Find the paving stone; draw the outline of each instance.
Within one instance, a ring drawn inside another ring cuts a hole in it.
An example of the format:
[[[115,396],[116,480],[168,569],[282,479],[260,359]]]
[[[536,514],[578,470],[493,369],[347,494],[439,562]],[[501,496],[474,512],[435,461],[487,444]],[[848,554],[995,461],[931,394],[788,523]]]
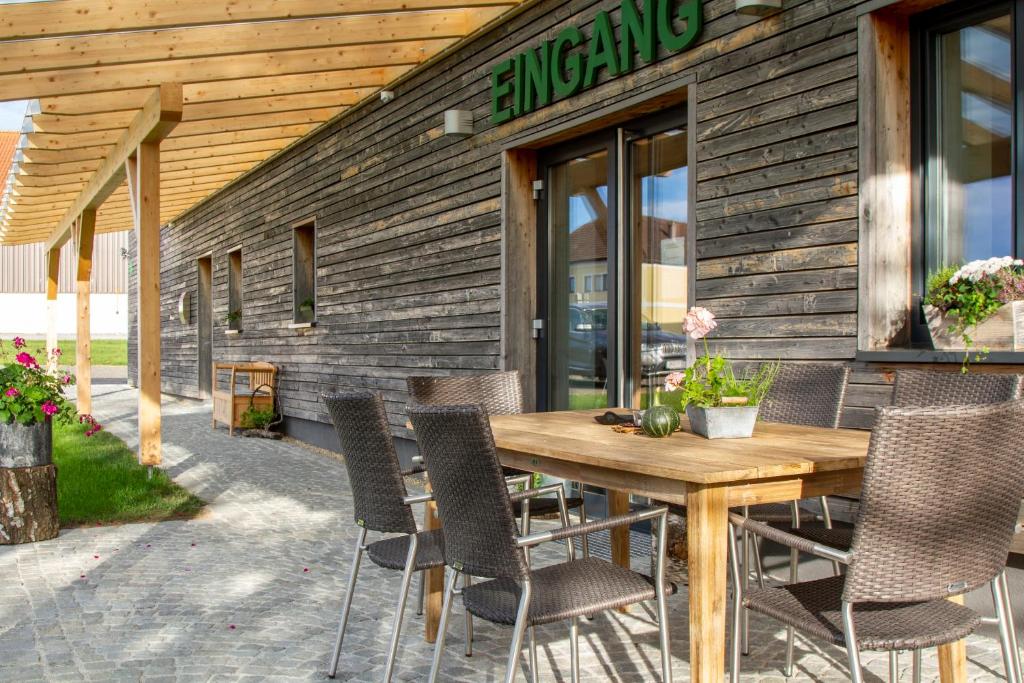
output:
[[[211,430],[209,404],[165,397],[163,424],[165,470],[210,504],[197,520],[68,529],[51,542],[0,549],[0,681],[245,681],[324,680],[355,538],[351,496],[342,461],[292,442],[231,438],[224,429]],[[660,681],[657,631],[649,609],[634,609],[630,614],[607,613],[581,622],[581,675],[585,681]],[[364,562],[341,659],[338,680],[375,681],[381,677],[400,575]],[[473,658],[463,656],[464,617],[457,607],[450,626],[441,679],[467,683],[502,679],[511,629],[477,621]],[[751,654],[743,659],[743,681],[783,683],[784,632],[774,621],[751,619]],[[136,393],[123,385],[95,385],[94,411],[105,427],[133,447],[136,442]],[[422,640],[423,619],[408,605],[395,681],[424,681],[434,649]],[[843,649],[798,639],[796,680],[847,681]],[[538,629],[539,681],[568,681],[569,652],[566,626],[550,625]],[[1001,680],[1001,659],[992,628],[968,639],[969,673],[973,682]],[[689,681],[686,594],[670,598],[674,679]],[[884,654],[864,653],[871,680],[886,680],[888,663]],[[556,545],[533,552],[537,564],[560,561],[565,548]],[[934,650],[923,660],[926,681],[938,676]],[[910,655],[900,659],[900,680],[910,680]],[[649,572],[648,558],[636,557],[634,568]],[[973,601],[986,608],[983,595]],[[521,659],[524,675],[529,661]]]

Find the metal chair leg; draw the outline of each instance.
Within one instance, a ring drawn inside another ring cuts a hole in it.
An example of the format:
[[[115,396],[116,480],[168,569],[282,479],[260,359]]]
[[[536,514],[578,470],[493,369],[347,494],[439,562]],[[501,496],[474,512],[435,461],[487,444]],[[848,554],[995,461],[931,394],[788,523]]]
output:
[[[1008,683],[1020,683],[1015,666],[1014,650],[1017,644],[1011,641],[1010,628],[1008,621],[1009,615],[1006,608],[1006,597],[1004,593],[1002,578],[998,576],[990,582],[998,624],[1002,655]]]
[[[853,613],[853,604],[845,601],[842,604],[842,618],[850,669],[851,679],[852,683],[863,683],[863,672],[861,666],[859,648],[857,641]]]
[[[743,585],[749,571],[749,567],[744,567],[742,577],[739,563],[736,536],[736,529],[730,525],[729,536],[729,561],[733,585],[733,604],[732,627],[730,642],[730,664],[729,677],[730,683],[739,683],[740,673],[742,616],[743,610],[742,603]]]
[[[471,657],[473,653],[473,642],[474,638],[472,614],[466,609],[465,616],[465,657]],[[472,585],[472,577],[468,574],[463,575],[463,589]]]
[[[384,675],[384,683],[389,683],[391,679],[398,649],[400,635],[408,593],[415,568],[418,543],[418,535],[414,533],[409,535],[409,548],[407,553],[406,562],[399,591],[399,597]]]
[[[425,602],[425,588],[427,580],[427,572],[421,570],[419,580],[418,597],[417,616],[422,616]]]
[[[522,535],[528,535],[530,532],[530,499],[528,498],[522,500],[520,527]],[[527,565],[528,567],[530,563],[530,548],[525,548],[524,553]],[[526,488],[532,488],[532,486]]]
[[[538,666],[538,658],[535,633],[535,627],[531,626],[528,633],[528,645],[530,673],[530,679],[531,683],[539,683]]]
[[[587,516],[585,502],[585,495],[582,483],[579,483],[580,496],[581,502],[578,512],[580,519],[580,524],[585,524],[587,521]],[[581,538],[582,553],[584,558],[590,558],[589,548],[588,535],[584,534]]]
[[[751,536],[752,550],[754,561],[755,576],[757,580],[759,588],[763,589],[766,587],[765,578],[765,573],[762,565],[761,550],[757,536],[752,534]]]
[[[435,683],[440,667],[440,663],[446,635],[447,625],[451,610],[451,603],[453,599],[456,583],[460,572],[455,570],[451,570],[444,590],[444,594],[442,610],[440,617],[431,671],[429,677],[429,683]]]
[[[750,577],[750,569],[752,560],[750,543],[751,543],[750,533],[745,529],[741,532],[743,541],[742,555],[743,553],[741,582],[743,593],[749,589]],[[739,615],[741,622],[741,648],[743,654],[749,654],[749,613],[740,606]]]
[[[1001,587],[1005,608],[1006,620],[1012,647],[1011,651],[1014,668],[1018,681],[1024,682],[1024,671],[1022,667],[1021,653],[1016,628],[1013,617],[1012,605],[1010,599],[1010,595],[1008,583],[1005,571],[998,577]]]
[[[667,550],[667,541],[668,527],[667,513],[663,513],[658,522],[658,557],[655,569],[655,583],[661,654],[663,683],[671,683],[672,679],[670,642],[670,637],[665,589],[666,580],[665,573],[665,561]]]
[[[337,638],[329,669],[328,677],[333,679],[336,675],[349,614],[354,590],[360,566],[367,530],[360,526],[356,541],[356,547],[345,596],[343,600],[343,604]]]
[[[530,579],[524,579],[521,589],[521,593],[513,635],[510,647],[506,671],[505,683],[514,683],[519,666],[519,654],[522,647],[526,629],[528,624],[528,612],[532,590]]]
[[[827,496],[820,496],[820,504],[822,511],[822,517],[825,528],[832,529],[833,525]],[[832,560],[833,572],[835,576],[839,576],[841,572],[840,563]]]
[[[922,677],[922,650],[918,649],[913,651],[913,670],[912,677],[913,683],[921,683]]]
[[[787,639],[786,658],[784,672],[785,677],[792,677],[794,668],[795,629],[791,627],[787,627]],[[790,549],[790,583],[796,584],[799,580],[799,552],[795,549]],[[794,529],[800,528],[800,513],[799,506],[797,501],[791,501],[791,509],[792,525]]]
[[[891,651],[888,653],[889,663],[889,680],[893,683],[898,683],[899,674],[898,655],[898,651]]]
[[[574,617],[570,619],[570,647],[571,669],[571,683],[579,683],[579,655],[578,632],[578,618]]]

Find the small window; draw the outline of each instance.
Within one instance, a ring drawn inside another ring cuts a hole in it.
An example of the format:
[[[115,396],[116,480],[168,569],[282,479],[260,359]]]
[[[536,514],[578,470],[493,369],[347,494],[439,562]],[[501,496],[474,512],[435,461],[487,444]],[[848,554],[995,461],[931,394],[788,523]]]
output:
[[[225,317],[229,330],[239,331],[242,329],[241,324],[243,308],[242,271],[242,253],[240,248],[228,253],[228,311]]]
[[[315,226],[312,222],[295,228],[293,232],[293,318],[296,323],[312,323],[316,321],[316,275]]]
[[[586,275],[584,281],[584,292],[593,292],[593,279],[591,275]]]
[[[569,292],[571,293],[575,293],[576,291],[576,281],[575,276],[570,276],[569,281]]]

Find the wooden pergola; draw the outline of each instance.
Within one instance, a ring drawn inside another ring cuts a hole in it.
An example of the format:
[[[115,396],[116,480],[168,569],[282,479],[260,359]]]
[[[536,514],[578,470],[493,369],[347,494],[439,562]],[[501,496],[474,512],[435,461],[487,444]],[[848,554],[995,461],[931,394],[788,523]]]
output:
[[[0,224],[0,244],[46,242],[52,343],[60,248],[72,240],[76,261],[78,402],[80,412],[91,412],[89,303],[93,237],[99,232],[134,230],[137,242],[140,461],[150,466],[160,465],[160,227],[310,131],[367,98],[518,6],[523,0],[249,0],[234,4],[201,0],[120,0],[100,4],[92,0],[51,0],[47,2],[0,5],[0,101],[38,100],[6,188]]]

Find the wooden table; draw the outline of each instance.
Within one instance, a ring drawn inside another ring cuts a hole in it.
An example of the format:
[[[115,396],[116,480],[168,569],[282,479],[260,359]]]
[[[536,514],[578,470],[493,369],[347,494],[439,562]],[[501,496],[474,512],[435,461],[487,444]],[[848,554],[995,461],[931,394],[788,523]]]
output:
[[[859,492],[869,439],[869,432],[759,423],[751,439],[708,440],[688,432],[661,439],[619,433],[592,420],[604,410],[588,410],[491,417],[495,441],[502,465],[608,488],[609,515],[627,513],[629,492],[687,506],[689,598],[690,665],[692,681],[720,683],[724,676],[726,641],[728,510],[733,507]],[[939,650],[943,681],[963,681],[965,653],[961,642]],[[629,563],[628,529],[621,529],[612,538],[612,559],[623,566]],[[427,600],[427,639],[435,635],[440,609],[440,595]],[[440,591],[440,582],[436,576],[427,586],[432,591]]]

